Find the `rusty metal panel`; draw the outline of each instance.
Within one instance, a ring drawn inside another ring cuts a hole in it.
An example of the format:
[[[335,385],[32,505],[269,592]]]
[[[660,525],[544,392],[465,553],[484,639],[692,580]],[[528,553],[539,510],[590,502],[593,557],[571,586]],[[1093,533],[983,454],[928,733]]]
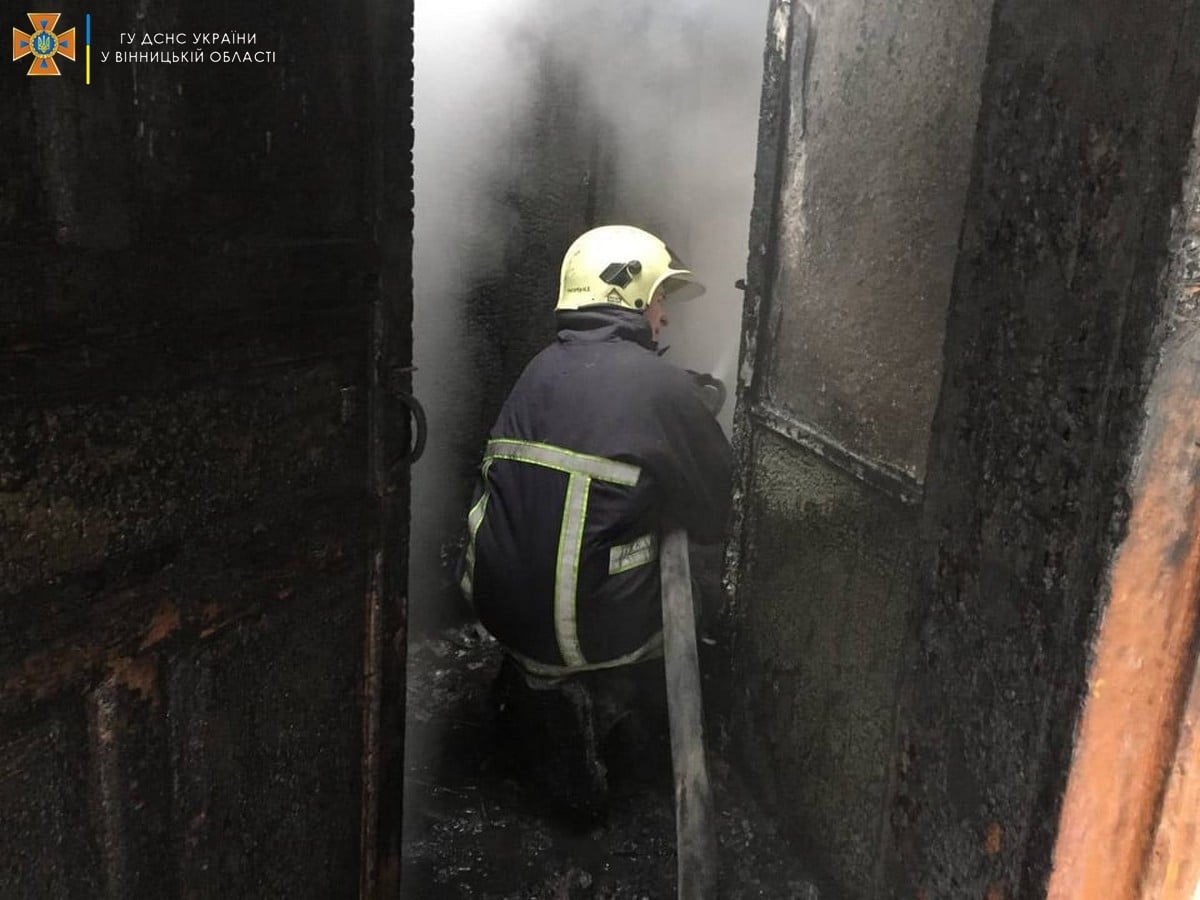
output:
[[[406,236],[411,216],[407,162],[405,139],[404,67],[412,57],[406,10],[296,4],[269,14],[249,3],[179,5],[124,2],[97,15],[94,42],[114,51],[117,31],[255,30],[280,61],[261,67],[94,65],[90,88],[79,78],[27,79],[15,70],[0,97],[0,244],[14,264],[0,269],[0,708],[7,762],[0,777],[0,894],[7,896],[351,896],[361,888],[364,738],[400,744],[393,718],[364,732],[362,699],[367,615],[384,615],[375,670],[391,672],[381,703],[397,692],[408,473],[396,450],[408,440],[407,414],[384,396],[404,386],[411,345]],[[371,560],[382,557],[389,577],[368,591]],[[385,306],[386,337],[371,346]],[[371,460],[387,463],[383,483]]]

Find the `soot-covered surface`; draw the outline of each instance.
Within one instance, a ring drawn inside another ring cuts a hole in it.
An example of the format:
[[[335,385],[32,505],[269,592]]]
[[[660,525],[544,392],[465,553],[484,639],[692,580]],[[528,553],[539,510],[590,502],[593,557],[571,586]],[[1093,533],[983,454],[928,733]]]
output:
[[[467,625],[412,644],[408,686],[408,755],[405,786],[407,810],[404,845],[403,897],[427,900],[654,900],[675,897],[675,822],[669,769],[639,782],[610,771],[611,799],[605,824],[587,826],[569,823],[507,773],[498,755],[491,689],[502,659],[497,644],[478,629]],[[718,812],[722,897],[814,900],[820,896],[807,878],[796,849],[788,846],[770,821],[759,811],[724,758],[710,743],[710,760]]]

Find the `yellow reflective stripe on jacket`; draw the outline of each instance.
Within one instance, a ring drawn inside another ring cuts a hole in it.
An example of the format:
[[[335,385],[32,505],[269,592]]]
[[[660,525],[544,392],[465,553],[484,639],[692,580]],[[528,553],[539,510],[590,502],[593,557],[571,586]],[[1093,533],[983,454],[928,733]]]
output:
[[[580,557],[591,478],[575,472],[569,478],[560,534],[556,571],[554,607],[556,639],[562,658],[568,666],[580,666],[586,664],[579,641],[577,615],[577,588]]]
[[[471,522],[471,535],[467,552],[467,567],[463,579],[463,591],[470,597],[474,558],[474,537],[486,511],[486,470],[494,460],[501,459],[541,466],[563,472],[569,476],[562,518],[556,564],[554,605],[555,633],[559,651],[566,665],[563,671],[581,671],[589,666],[583,654],[578,634],[577,601],[578,577],[591,481],[596,480],[630,486],[636,485],[641,473],[639,466],[598,456],[580,453],[545,443],[506,439],[492,439],[488,443],[484,459],[484,495],[471,514],[478,510],[477,521]]]
[[[636,485],[641,472],[638,466],[597,456],[579,453],[543,443],[504,439],[494,439],[488,442],[485,458],[500,458],[526,462],[551,468],[571,474],[585,475],[592,479],[630,486]]]
[[[460,588],[468,601],[473,600],[473,573],[476,553],[475,548],[476,535],[484,519],[489,494],[487,475],[490,464],[490,460],[485,459],[481,470],[483,485],[480,498],[468,513],[468,541],[465,553],[465,563],[463,575],[460,581]]]
[[[639,648],[628,654],[606,661],[575,666],[561,666],[544,663],[524,656],[511,650],[505,650],[530,674],[548,678],[566,677],[584,672],[605,670],[633,664],[660,657],[663,651],[663,634],[661,630]]]

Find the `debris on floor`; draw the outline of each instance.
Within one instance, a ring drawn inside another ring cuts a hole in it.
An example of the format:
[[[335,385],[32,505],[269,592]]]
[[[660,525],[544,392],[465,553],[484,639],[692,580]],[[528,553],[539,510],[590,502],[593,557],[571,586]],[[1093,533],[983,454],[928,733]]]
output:
[[[491,691],[503,657],[496,643],[476,626],[449,629],[410,645],[403,879],[403,896],[415,900],[670,900],[676,894],[675,821],[669,766],[650,782],[610,777],[610,801],[603,822],[570,821],[509,773],[496,752],[496,715]],[[730,900],[820,900],[800,861],[752,799],[726,760],[710,749],[721,851],[721,897]]]

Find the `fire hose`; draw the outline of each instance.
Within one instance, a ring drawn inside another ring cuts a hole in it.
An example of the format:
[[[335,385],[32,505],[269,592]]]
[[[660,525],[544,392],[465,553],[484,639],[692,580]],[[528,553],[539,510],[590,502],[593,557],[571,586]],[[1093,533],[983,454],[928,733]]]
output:
[[[696,620],[691,585],[687,532],[676,528],[664,536],[660,554],[663,618],[664,653],[667,684],[668,711],[676,810],[677,878],[679,900],[716,900],[718,885],[718,866],[716,827],[704,740],[701,684],[696,636]]]

